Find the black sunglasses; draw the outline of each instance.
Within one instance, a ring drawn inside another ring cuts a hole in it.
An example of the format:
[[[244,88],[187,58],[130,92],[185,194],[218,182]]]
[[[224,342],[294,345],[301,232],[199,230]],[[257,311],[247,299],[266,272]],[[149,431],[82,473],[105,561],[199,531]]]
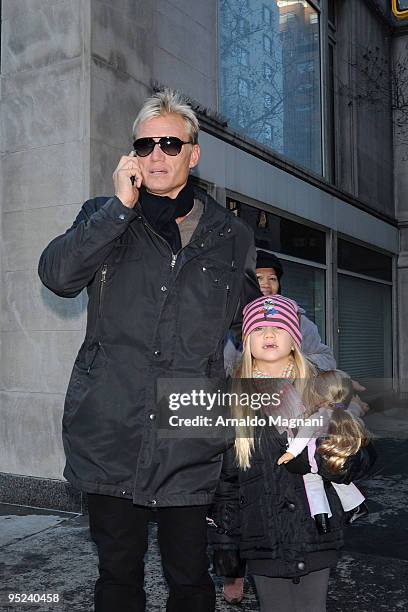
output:
[[[179,154],[183,145],[186,144],[194,144],[193,141],[183,141],[176,137],[167,136],[165,137],[156,137],[156,139],[152,137],[140,138],[134,141],[133,146],[137,156],[145,157],[152,153],[155,146],[158,145],[165,154],[171,156],[175,156]]]

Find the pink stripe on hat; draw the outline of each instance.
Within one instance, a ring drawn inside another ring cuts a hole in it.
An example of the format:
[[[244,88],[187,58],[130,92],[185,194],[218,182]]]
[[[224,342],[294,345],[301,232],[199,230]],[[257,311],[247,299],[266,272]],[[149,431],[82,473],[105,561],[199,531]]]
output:
[[[259,298],[248,304],[243,310],[243,336],[247,337],[255,328],[268,326],[275,327],[286,330],[291,336],[297,345],[300,347],[302,338],[298,313],[299,308],[296,302],[288,298],[278,295],[272,295]]]

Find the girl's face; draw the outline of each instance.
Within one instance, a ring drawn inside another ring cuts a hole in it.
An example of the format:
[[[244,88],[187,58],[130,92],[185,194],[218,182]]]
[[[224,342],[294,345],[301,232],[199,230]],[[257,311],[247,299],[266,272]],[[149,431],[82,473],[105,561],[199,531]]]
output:
[[[278,293],[279,287],[279,281],[276,272],[274,268],[256,268],[256,274],[261,291],[263,295],[274,295]]]
[[[286,330],[269,326],[256,328],[250,335],[251,349],[251,353],[253,357],[258,362],[278,362],[282,360],[287,360],[291,353],[291,349],[294,345],[294,341],[290,335]]]

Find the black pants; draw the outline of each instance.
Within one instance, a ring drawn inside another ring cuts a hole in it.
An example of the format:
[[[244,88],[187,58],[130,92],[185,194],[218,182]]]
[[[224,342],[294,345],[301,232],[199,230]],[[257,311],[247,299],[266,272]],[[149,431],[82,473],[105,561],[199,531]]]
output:
[[[325,612],[330,568],[312,572],[300,578],[299,583],[294,583],[292,579],[284,578],[276,578],[257,575],[253,575],[260,605],[260,612],[269,612],[273,610],[275,612]]]
[[[112,612],[116,610],[123,612],[145,612],[146,598],[144,587],[144,558],[148,544],[148,521],[157,519],[158,525],[158,539],[164,572],[169,588],[169,595],[166,612],[215,612],[215,588],[208,571],[206,514],[208,506],[158,508],[154,511],[148,508],[134,505],[131,500],[96,494],[88,494],[90,533],[98,548],[100,576],[95,585],[95,612]]]

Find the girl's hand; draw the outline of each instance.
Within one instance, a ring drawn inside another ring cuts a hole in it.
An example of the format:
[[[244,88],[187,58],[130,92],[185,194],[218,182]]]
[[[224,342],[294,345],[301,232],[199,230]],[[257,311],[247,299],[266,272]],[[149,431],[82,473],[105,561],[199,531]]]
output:
[[[294,459],[294,455],[288,452],[285,452],[278,460],[277,462],[279,466],[280,465],[286,463]]]

